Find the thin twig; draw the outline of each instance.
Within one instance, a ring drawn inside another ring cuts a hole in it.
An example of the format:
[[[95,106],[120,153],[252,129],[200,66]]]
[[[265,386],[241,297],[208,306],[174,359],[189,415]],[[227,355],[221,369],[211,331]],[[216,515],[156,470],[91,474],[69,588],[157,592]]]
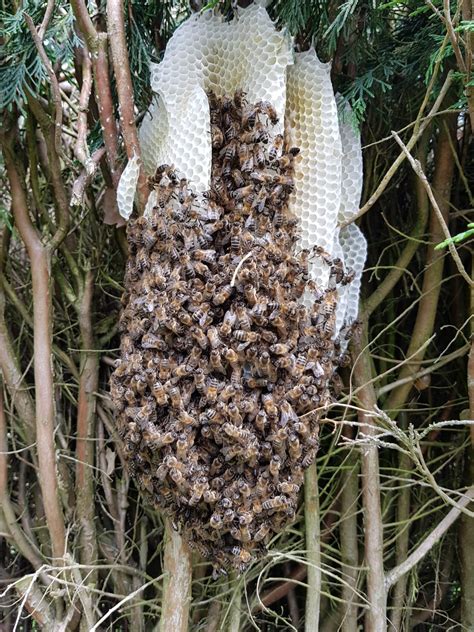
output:
[[[474,286],[474,282],[467,273],[462,263],[456,248],[452,242],[450,232],[436,199],[432,189],[419,161],[414,158],[410,153],[407,146],[405,145],[396,132],[391,132],[394,138],[409,161],[414,171],[421,181],[426,191],[446,239],[449,240],[448,245],[449,250],[455,262],[457,268],[462,277],[464,278],[470,287]]]
[[[396,583],[401,576],[408,572],[427,554],[446,532],[461,514],[463,509],[474,499],[474,487],[469,489],[461,500],[457,502],[445,517],[415,550],[411,554],[404,562],[387,573],[385,577],[385,585],[387,590]]]
[[[87,144],[87,115],[92,86],[92,65],[87,47],[82,48],[82,83],[79,100],[79,109],[77,117],[77,140],[75,144],[74,149],[77,158],[85,168],[88,175],[92,175],[95,169],[95,165],[91,160]]]
[[[339,225],[343,227],[357,220],[368,211],[372,207],[382,194],[406,157],[403,151],[392,164],[375,191],[369,199],[351,219]],[[413,134],[407,144],[409,151],[416,143],[430,123],[433,116],[439,109],[452,83],[452,73],[449,72],[437,98],[433,106],[425,120]]]
[[[43,46],[42,39],[39,35],[32,19],[27,13],[23,13],[24,18],[30,31],[39,55],[45,67],[51,82],[51,85],[55,107],[55,128],[54,132],[55,142],[55,148],[58,155],[62,154],[61,153],[62,112],[62,104],[60,87],[55,72]]]
[[[43,40],[45,34],[52,16],[55,4],[55,0],[48,0],[47,7],[41,24],[38,30],[38,34],[41,40]]]

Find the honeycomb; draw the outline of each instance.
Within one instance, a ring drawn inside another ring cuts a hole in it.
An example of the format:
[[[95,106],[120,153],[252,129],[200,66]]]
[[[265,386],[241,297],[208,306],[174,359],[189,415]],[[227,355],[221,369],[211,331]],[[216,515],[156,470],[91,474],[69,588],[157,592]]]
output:
[[[295,167],[295,189],[290,199],[290,210],[301,219],[301,247],[308,248],[317,245],[330,252],[333,246],[338,214],[341,203],[341,159],[342,153],[336,102],[331,84],[329,64],[320,63],[314,49],[295,54],[295,64],[287,69],[287,101],[285,117],[285,134],[288,145],[299,146],[301,153]],[[329,269],[323,262],[316,260],[313,265],[312,273],[315,280],[320,284],[328,283]]]
[[[157,96],[140,127],[140,140],[145,168],[151,174],[159,164],[169,163],[184,174],[198,193],[209,189],[211,170],[211,154],[209,109],[206,92],[211,91],[220,96],[242,89],[247,95],[249,102],[270,101],[276,109],[279,121],[269,132],[271,138],[282,132],[286,97],[286,66],[292,62],[291,42],[287,34],[276,30],[265,9],[256,5],[239,10],[238,18],[226,23],[221,15],[208,10],[201,15],[193,15],[178,28],[168,43],[162,62],[151,66],[151,85]]]
[[[135,194],[138,181],[140,168],[139,163],[139,158],[135,153],[127,164],[120,178],[117,189],[117,204],[120,215],[126,220],[128,220],[132,213]]]
[[[128,223],[129,256],[121,318],[121,357],[112,376],[111,392],[130,470],[152,503],[168,512],[189,543],[214,564],[216,571],[242,570],[265,551],[266,542],[295,516],[304,469],[312,463],[318,447],[318,418],[330,399],[329,388],[340,353],[334,338],[338,286],[349,283],[340,260],[334,260],[322,249],[312,254],[298,246],[298,221],[288,210],[288,197],[294,188],[293,169],[299,149],[291,147],[278,154],[268,132],[277,122],[277,111],[267,102],[248,104],[241,90],[234,97],[210,95],[210,115],[213,122],[211,188],[201,200],[193,190],[189,181],[171,165],[161,165],[149,180],[157,204],[147,214]],[[308,278],[310,257],[323,258],[329,270],[329,289],[320,288]],[[311,292],[313,304],[308,308],[299,302],[304,290]]]
[[[345,287],[346,303],[344,319],[344,325],[352,325],[358,316],[359,297],[363,270],[367,254],[367,242],[365,237],[359,227],[355,224],[350,224],[340,230],[339,240],[341,245],[346,267],[353,270],[354,274],[354,278],[352,282]]]
[[[341,201],[338,217],[338,221],[341,223],[349,221],[357,214],[362,191],[363,177],[362,151],[361,146],[360,134],[356,126],[352,110],[347,102],[339,106],[339,127],[342,145],[343,154],[342,158]],[[340,96],[338,100],[340,103]]]

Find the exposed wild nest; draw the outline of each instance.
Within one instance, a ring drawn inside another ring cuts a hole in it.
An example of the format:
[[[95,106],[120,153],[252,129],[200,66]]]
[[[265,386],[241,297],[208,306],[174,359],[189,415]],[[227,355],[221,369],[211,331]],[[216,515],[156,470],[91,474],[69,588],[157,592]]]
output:
[[[188,542],[213,563],[216,571],[243,570],[256,557],[264,553],[268,539],[294,519],[304,470],[313,462],[318,448],[318,418],[330,399],[329,385],[342,354],[334,335],[338,285],[351,281],[340,262],[319,249],[298,252],[298,222],[287,210],[288,197],[294,187],[292,172],[298,149],[284,150],[280,134],[269,143],[269,131],[278,119],[270,102],[248,104],[242,91],[232,97],[209,95],[213,152],[212,187],[204,199],[198,199],[187,181],[169,165],[161,165],[149,183],[157,202],[149,216],[136,218],[128,224],[129,253],[121,318],[121,355],[111,381],[118,426],[131,472],[153,504],[167,512]],[[329,289],[321,290],[309,279],[308,262],[310,256],[322,257],[330,267]],[[314,298],[310,309],[300,302],[305,290]]]

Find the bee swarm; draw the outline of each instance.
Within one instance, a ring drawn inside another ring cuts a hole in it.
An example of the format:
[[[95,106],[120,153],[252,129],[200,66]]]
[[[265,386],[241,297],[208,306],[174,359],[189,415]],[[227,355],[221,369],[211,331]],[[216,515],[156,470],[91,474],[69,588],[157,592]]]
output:
[[[341,354],[334,334],[338,285],[351,281],[340,260],[332,260],[322,249],[298,252],[298,221],[287,212],[288,197],[294,187],[292,172],[298,149],[292,148],[282,154],[283,138],[279,135],[269,142],[271,126],[277,122],[276,112],[268,101],[249,105],[240,91],[233,97],[209,95],[213,153],[211,190],[199,200],[185,178],[180,177],[172,167],[163,164],[149,181],[157,202],[151,213],[128,222],[129,257],[121,318],[121,356],[111,380],[112,396],[130,470],[153,504],[165,510],[180,527],[184,538],[220,570],[242,570],[264,551],[268,539],[294,518],[304,471],[312,462],[318,447],[318,418],[330,398],[329,385]],[[309,255],[322,259],[330,268],[329,290],[318,289],[308,277]],[[310,309],[300,303],[304,290],[312,292],[315,299]]]

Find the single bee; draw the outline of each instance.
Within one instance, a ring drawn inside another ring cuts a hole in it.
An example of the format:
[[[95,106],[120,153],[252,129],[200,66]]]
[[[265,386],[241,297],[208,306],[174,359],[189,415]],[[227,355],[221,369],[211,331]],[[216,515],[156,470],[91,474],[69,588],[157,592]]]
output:
[[[183,408],[183,404],[180,392],[178,388],[176,387],[171,387],[168,391],[169,399],[170,397],[171,406],[176,409],[179,410]]]
[[[193,327],[189,329],[189,331],[191,335],[201,348],[201,349],[205,349],[207,348],[209,343],[207,337],[204,333],[200,327]]]
[[[231,170],[231,176],[236,188],[240,188],[244,187],[245,183],[245,181],[240,170],[236,169]]]
[[[240,89],[235,92],[234,99],[235,106],[240,109],[247,103],[246,98],[246,93],[241,89]]]
[[[249,146],[245,144],[240,144],[238,151],[238,156],[240,167],[242,172],[247,174],[251,172],[253,168],[253,154],[251,151]]]
[[[298,461],[301,457],[303,451],[299,440],[297,436],[293,432],[288,438],[288,451],[293,462],[294,461]]]
[[[297,484],[287,481],[283,481],[279,483],[277,487],[280,492],[284,494],[291,495],[295,495],[299,493],[300,486]]]
[[[270,527],[267,523],[263,523],[255,533],[254,538],[253,537],[254,542],[260,542],[266,538],[270,531]]]
[[[279,121],[276,111],[275,107],[268,101],[259,101],[256,105],[259,111],[267,115],[273,125],[274,125]]]
[[[190,427],[198,425],[197,424],[196,418],[184,409],[181,409],[179,412],[178,419],[181,425],[186,427]]]
[[[168,400],[168,396],[164,388],[162,383],[160,381],[156,381],[153,385],[152,390],[153,395],[155,398],[159,406],[165,406]]]
[[[191,485],[191,496],[189,500],[189,505],[192,506],[196,505],[201,499],[205,491],[208,486],[208,481],[206,477],[200,477]]]
[[[220,372],[224,374],[226,373],[226,370],[222,362],[220,352],[216,349],[212,349],[209,360],[212,370]]]
[[[224,135],[222,131],[218,125],[211,123],[211,140],[213,149],[219,149],[224,143]]]
[[[229,285],[225,285],[214,297],[212,301],[214,305],[221,305],[227,301],[232,295],[234,291],[233,287]]]
[[[280,470],[282,463],[281,458],[277,455],[273,455],[271,460],[269,464],[269,470],[271,475],[276,479],[279,475]]]
[[[290,503],[289,498],[283,495],[279,495],[274,498],[266,500],[262,503],[262,507],[264,511],[283,509],[287,507]]]
[[[268,154],[268,160],[271,162],[275,162],[279,154],[283,148],[283,137],[281,134],[277,134],[273,140],[273,143]]]
[[[233,546],[230,552],[233,557],[239,562],[245,566],[251,561],[252,557],[249,551],[237,546]]]
[[[223,520],[221,515],[217,513],[215,513],[211,515],[209,522],[210,526],[214,529],[221,530],[223,527]]]
[[[226,412],[230,420],[234,425],[240,427],[242,424],[243,420],[238,407],[235,402],[231,402],[226,408]],[[231,386],[234,390],[237,394],[237,388],[231,384]]]
[[[265,430],[268,423],[267,413],[263,410],[259,410],[259,411],[256,416],[254,421],[255,425],[259,431],[263,434],[265,433]]]
[[[208,504],[214,504],[216,503],[218,499],[218,495],[216,491],[210,489],[206,489],[203,494],[203,500]]]
[[[207,401],[211,403],[215,402],[217,398],[217,391],[219,386],[219,382],[215,378],[211,378],[208,382],[205,394]]]

